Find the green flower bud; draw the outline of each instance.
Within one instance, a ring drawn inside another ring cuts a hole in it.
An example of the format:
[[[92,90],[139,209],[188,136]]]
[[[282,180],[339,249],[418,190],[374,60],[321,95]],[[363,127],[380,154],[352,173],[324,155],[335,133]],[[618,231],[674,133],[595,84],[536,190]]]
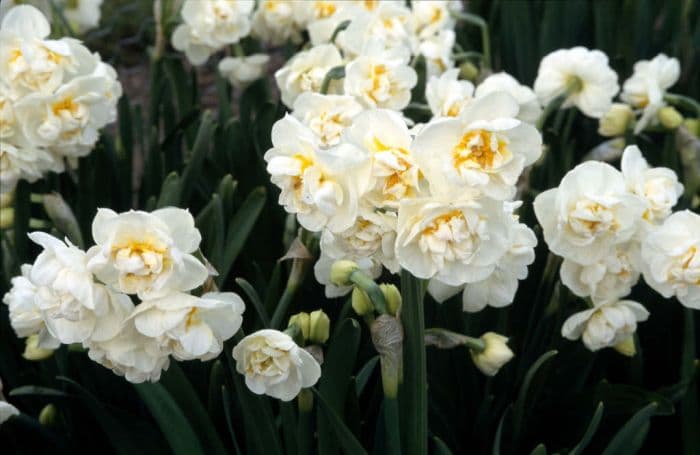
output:
[[[47,426],[52,426],[55,422],[57,414],[57,410],[54,404],[47,404],[41,411],[39,415],[39,421],[42,425]]]
[[[330,318],[321,310],[317,310],[310,313],[310,327],[309,340],[315,344],[323,344],[328,340],[330,328]]]
[[[682,124],[683,120],[682,116],[673,106],[667,106],[659,110],[658,115],[659,122],[667,129],[671,130],[675,130]]]
[[[357,287],[354,287],[352,293],[352,297],[351,301],[353,310],[360,316],[363,316],[367,314],[371,314],[374,310],[374,307],[368,295],[364,291]]]
[[[402,297],[397,287],[392,284],[380,284],[380,289],[381,289],[387,303],[387,309],[391,315],[396,316],[400,309],[402,304]]]
[[[300,312],[290,317],[288,327],[292,327],[294,326],[298,327],[305,342],[308,338],[309,340],[310,332],[310,315],[305,312]]]
[[[700,137],[700,119],[696,118],[688,118],[684,119],[683,124],[690,133],[697,137]]]
[[[479,75],[479,71],[478,67],[473,64],[471,61],[466,61],[460,65],[460,76],[461,78],[472,82],[476,80]]]
[[[338,286],[347,286],[351,284],[350,277],[351,274],[356,271],[359,270],[359,266],[355,262],[347,260],[339,260],[334,263],[331,268],[330,277],[332,283]]]
[[[53,355],[54,350],[49,349],[45,349],[38,346],[39,342],[39,334],[35,334],[30,336],[26,339],[25,346],[25,350],[23,356],[26,360],[35,361],[39,361],[47,359]]]
[[[0,229],[8,229],[12,227],[14,223],[14,207],[4,207],[0,209]]]
[[[609,111],[600,119],[598,132],[602,136],[609,137],[620,136],[624,134],[627,129],[629,124],[634,118],[634,113],[630,107],[626,104],[620,103],[613,103]]]

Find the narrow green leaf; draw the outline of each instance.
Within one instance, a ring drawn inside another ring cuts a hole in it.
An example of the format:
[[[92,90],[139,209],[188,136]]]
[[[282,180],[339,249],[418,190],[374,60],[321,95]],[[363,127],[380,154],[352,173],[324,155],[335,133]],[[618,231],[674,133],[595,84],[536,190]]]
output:
[[[252,230],[261,212],[266,200],[266,191],[264,187],[258,187],[251,192],[243,203],[230,222],[226,238],[224,251],[221,265],[218,271],[220,275],[217,278],[217,283],[220,288],[228,275],[231,268]]]
[[[335,435],[340,446],[346,454],[365,454],[367,453],[360,443],[350,430],[347,427],[339,416],[329,404],[328,404],[319,391],[313,389],[314,393],[318,400],[321,413],[325,415],[326,419],[322,419],[329,423]]]
[[[157,208],[172,206],[176,207],[180,205],[182,186],[182,180],[176,172],[171,172],[163,182],[157,204]]]
[[[220,196],[214,193],[210,201],[195,218],[195,224],[202,233],[204,254],[217,270],[222,264],[223,251],[225,239],[225,232],[223,206]]]
[[[406,271],[401,272],[401,293],[403,300],[401,318],[404,328],[404,381],[399,394],[400,409],[402,417],[401,423],[402,445],[409,455],[427,455],[428,435],[427,417],[428,413],[427,385],[427,372],[424,336],[425,331],[423,302],[425,291],[425,287],[423,282]]]
[[[77,219],[71,208],[59,193],[54,193],[43,195],[43,205],[46,212],[55,227],[73,243],[81,248],[85,249],[85,245]]]
[[[356,393],[358,396],[361,395],[375,368],[379,361],[379,356],[374,356],[363,366],[359,372],[356,377]]]
[[[527,372],[525,376],[519,392],[518,397],[514,405],[514,429],[516,437],[515,436],[516,441],[521,432],[523,419],[526,411],[525,407],[529,397],[530,388],[534,378],[542,366],[559,352],[555,350],[552,350],[545,353],[534,362]]]
[[[700,419],[700,411],[698,408],[698,388],[689,386],[695,382],[697,370],[696,350],[695,347],[696,341],[694,315],[694,310],[690,308],[684,308],[684,323],[683,346],[681,366],[681,380],[687,384],[687,391],[680,405],[682,439],[684,454],[690,455],[700,453],[700,435],[697,424]]]
[[[547,451],[546,446],[542,443],[541,443],[535,447],[536,448],[532,450],[531,455],[547,455]]]
[[[91,413],[109,440],[111,445],[117,454],[124,455],[133,455],[141,450],[136,446],[128,428],[122,425],[121,421],[109,412],[104,404],[80,384],[66,377],[58,376],[58,380],[66,382],[78,391],[82,401]]]
[[[503,429],[507,420],[512,416],[512,404],[505,411],[502,415],[500,420],[494,437],[494,441],[492,449],[492,455],[501,455],[502,437]]]
[[[629,449],[633,441],[637,443],[636,439],[640,434],[643,427],[648,424],[650,419],[656,412],[659,404],[652,402],[641,409],[630,418],[615,435],[602,454],[603,455],[622,455],[635,452]]]
[[[326,353],[325,361],[322,367],[322,375],[318,385],[318,391],[324,398],[327,405],[340,416],[344,416],[344,409],[345,399],[358,351],[361,332],[359,324],[355,319],[346,319],[335,332]],[[336,445],[329,429],[330,422],[319,413],[317,422],[318,430],[319,453],[332,453]]]
[[[62,391],[56,389],[40,386],[28,385],[15,388],[8,393],[9,396],[34,396],[57,397],[64,398],[69,396],[68,394]]]
[[[201,442],[181,409],[163,385],[155,383],[142,383],[133,385],[137,392],[155,420],[174,454],[181,455],[190,455],[205,454]]]
[[[231,413],[231,409],[232,405],[230,395],[230,394],[224,385],[221,388],[222,398],[222,402],[224,409],[226,420],[227,426],[234,445],[234,449],[237,455],[243,455],[236,437],[232,422]]]
[[[210,147],[215,127],[215,123],[211,111],[205,111],[202,117],[200,125],[188,160],[182,174],[182,185],[181,202],[186,205],[189,201],[194,185],[195,179],[201,175],[202,165]]]
[[[643,388],[625,384],[613,384],[603,381],[596,387],[596,399],[606,403],[606,407],[611,414],[629,414],[641,408],[650,402],[654,402],[658,404],[657,414],[662,415],[670,415],[674,413],[674,405],[670,400],[661,394]]]
[[[593,437],[597,430],[603,415],[604,406],[603,402],[599,402],[592,418],[582,438],[578,444],[572,449],[569,455],[578,455],[582,453],[588,445]]]
[[[248,297],[262,323],[264,327],[270,327],[270,319],[268,314],[258,294],[250,283],[246,280],[242,278],[236,278],[235,281],[238,284]]]
[[[207,454],[214,454],[225,455],[226,451],[222,442],[207,412],[193,388],[177,363],[173,362],[165,373],[163,374],[160,382],[167,390],[178,406],[189,420],[195,433],[202,436],[202,447]]]

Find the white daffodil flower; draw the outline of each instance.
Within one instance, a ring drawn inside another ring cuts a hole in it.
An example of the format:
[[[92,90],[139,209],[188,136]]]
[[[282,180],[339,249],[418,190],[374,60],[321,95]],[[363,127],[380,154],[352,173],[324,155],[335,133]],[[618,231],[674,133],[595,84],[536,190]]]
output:
[[[412,139],[405,122],[399,114],[393,111],[372,109],[362,112],[353,121],[352,125],[344,132],[341,143],[338,147],[346,154],[364,157],[371,163],[371,181],[368,193],[362,198],[377,207],[397,207],[400,201],[408,197],[416,197],[420,192],[420,171],[410,151]]]
[[[302,92],[319,92],[322,86],[323,81],[328,71],[333,68],[343,64],[343,60],[337,48],[331,44],[322,44],[305,51],[299,52],[274,74],[281,96],[282,101],[287,107],[292,108],[295,100]],[[331,93],[336,93],[338,82],[331,82]]]
[[[680,62],[675,58],[670,58],[662,53],[650,60],[642,60],[634,64],[634,74],[624,82],[621,99],[635,108],[642,110],[642,115],[635,127],[635,133],[640,133],[647,125],[657,123],[657,113],[665,104],[663,98],[667,90],[677,82],[680,76]]]
[[[253,15],[252,20],[252,30],[251,34],[255,37],[275,46],[281,45],[287,42],[298,43],[302,40],[301,33],[302,27],[296,22],[295,11],[299,6],[299,2],[295,0],[263,0],[258,2],[258,6]]]
[[[458,79],[459,73],[459,69],[449,69],[439,76],[431,76],[426,84],[425,95],[428,104],[434,117],[457,117],[468,104],[472,101],[474,94],[474,87],[472,83],[468,81]]]
[[[439,75],[448,70],[454,67],[455,63],[452,56],[456,38],[454,30],[448,29],[444,29],[435,34],[421,41],[418,46],[418,53],[425,58],[427,76],[433,76]]]
[[[125,377],[130,383],[141,383],[147,381],[156,382],[160,379],[161,373],[168,368],[170,359],[167,353],[163,352],[158,340],[142,335],[134,326],[131,320],[125,322],[120,332],[114,337],[106,341],[87,343],[88,355],[90,359],[110,369],[116,374]]]
[[[381,42],[386,50],[395,50],[410,53],[417,45],[417,40],[414,34],[413,18],[410,10],[403,2],[395,1],[381,2],[373,8],[356,9],[356,13],[352,16],[352,20],[347,29],[340,33],[336,41],[345,52],[347,56],[353,57],[365,53],[370,41]]]
[[[411,2],[412,24],[414,28],[414,32],[419,40],[425,40],[437,34],[442,30],[449,29],[454,29],[456,21],[451,13],[462,10],[462,3],[457,0],[416,0]]]
[[[101,13],[100,9],[104,0],[62,0],[62,12],[74,31],[78,33],[83,33],[98,26],[100,21]]]
[[[601,162],[587,161],[579,165],[565,175],[558,188],[551,189],[539,194],[534,201],[535,214],[543,230],[545,240],[552,252],[582,265],[592,265],[609,254],[614,245],[628,241],[635,235],[644,209],[644,203],[636,196],[629,192],[622,174],[610,165]]]
[[[562,336],[570,340],[575,340],[582,338],[584,344],[590,351],[596,351],[608,347],[612,347],[632,337],[636,331],[637,322],[646,321],[650,313],[640,304],[630,300],[613,300],[598,304],[594,308],[573,314],[565,322],[562,328]]]
[[[508,221],[501,202],[485,198],[477,199],[465,189],[462,198],[456,200],[450,196],[408,199],[402,200],[399,206],[397,229],[396,254],[399,264],[418,278],[426,279],[435,278],[447,285],[458,286],[486,279],[494,270],[498,261],[508,249]]]
[[[315,135],[321,147],[329,147],[339,144],[342,133],[353,123],[354,118],[363,111],[363,107],[352,96],[342,95],[324,95],[312,92],[304,92],[297,97],[294,103],[292,115],[311,130]]]
[[[185,53],[187,57],[193,65],[201,65],[208,59],[211,54],[228,45],[235,44],[251,32],[251,14],[255,6],[255,0],[185,0],[181,12],[184,23],[178,26],[173,33],[172,42],[174,48]]]
[[[612,250],[596,262],[586,265],[581,265],[567,258],[563,262],[560,269],[561,282],[576,295],[580,297],[590,297],[595,302],[615,300],[628,296],[633,286],[638,282],[641,270],[640,246],[636,240],[612,246]]]
[[[636,145],[625,147],[621,161],[621,170],[629,191],[638,196],[646,204],[646,209],[643,214],[643,219],[648,222],[657,224],[667,218],[671,213],[678,200],[683,193],[683,185],[678,181],[678,177],[674,171],[668,168],[662,167],[651,168],[642,155],[640,150]]]
[[[535,259],[534,249],[537,243],[536,237],[530,228],[519,222],[513,211],[520,203],[504,204],[504,208],[511,221],[508,225],[508,235],[506,241],[507,249],[501,258],[497,260],[495,267],[489,276],[482,280],[459,286],[451,286],[441,282],[437,279],[429,280],[428,291],[436,301],[442,302],[462,291],[463,310],[467,312],[479,312],[487,306],[499,308],[510,305],[513,301],[518,288],[518,282],[528,277],[528,267]]]
[[[642,244],[642,262],[645,281],[665,298],[669,298],[675,295],[684,306],[695,309],[700,309],[700,215],[687,210],[672,213],[660,226],[653,229],[647,236]]]
[[[386,49],[382,40],[371,40],[362,50],[361,54],[347,65],[344,86],[345,94],[355,96],[358,101],[368,108],[386,108],[396,110],[401,110],[409,104],[411,96],[411,89],[417,84],[417,72],[408,64],[410,56],[406,48],[394,48]]]
[[[290,401],[298,395],[302,388],[307,388],[313,386],[321,376],[321,369],[319,364],[312,355],[297,345],[289,335],[276,330],[264,329],[247,336],[234,347],[232,355],[236,362],[236,370],[245,376],[245,383],[252,392],[259,395],[265,394],[283,401]]]
[[[206,267],[190,253],[197,251],[202,237],[194,224],[194,219],[188,211],[179,208],[167,207],[149,213],[141,211],[131,211],[119,214],[109,209],[99,209],[92,225],[92,234],[96,245],[88,250],[88,268],[103,282],[121,292],[128,294],[136,294],[142,299],[146,297],[152,298],[175,291],[185,291],[193,289],[204,282],[208,274]]]
[[[536,94],[530,87],[521,84],[512,76],[504,72],[500,72],[489,76],[478,85],[473,97],[480,98],[494,92],[504,91],[513,97],[517,102],[519,106],[518,119],[531,124],[535,124],[542,113],[542,108]]]
[[[245,305],[237,294],[230,292],[211,292],[198,297],[183,293],[173,293],[151,300],[146,300],[139,304],[130,316],[137,331],[143,335],[159,340],[163,352],[171,353],[176,360],[186,360],[199,359],[203,361],[211,359],[219,355],[225,341],[233,336],[240,328]]]
[[[608,57],[602,52],[598,50],[590,50],[583,47],[575,47],[570,49],[560,49],[545,56],[540,63],[534,86],[534,90],[543,105],[547,105],[557,97],[566,94],[566,98],[562,106],[564,108],[575,106],[584,114],[593,118],[599,118],[609,111],[613,97],[619,92],[618,76],[609,66]]]
[[[296,214],[300,224],[305,228],[314,232],[321,231],[324,227],[334,232],[341,232],[351,227],[355,220],[359,204],[359,197],[368,189],[371,169],[370,161],[364,156],[351,153],[341,148],[321,149],[314,133],[295,118],[289,114],[274,124],[272,130],[272,147],[264,156],[272,182],[282,190],[278,200],[287,212]]]
[[[18,338],[25,338],[34,335],[38,335],[38,347],[49,349],[57,348],[60,344],[58,340],[50,334],[46,327],[42,313],[36,302],[37,296],[37,287],[30,279],[32,265],[24,264],[21,268],[22,275],[12,278],[10,290],[3,296],[3,302],[8,306],[10,323]]]
[[[431,121],[423,127],[415,139],[411,150],[421,170],[425,175],[434,194],[447,194],[465,188],[477,188],[491,198],[503,200],[512,198],[515,193],[515,185],[524,168],[537,160],[542,153],[542,137],[535,127],[516,119],[519,104],[509,95],[500,91],[475,100],[465,107],[458,118],[443,118]]]
[[[229,81],[231,85],[237,88],[244,88],[254,81],[264,76],[266,68],[270,58],[268,54],[254,54],[249,56],[239,57],[226,57],[219,62],[218,69],[221,75]]]
[[[116,99],[104,96],[108,93],[121,94],[121,87],[114,88],[114,81],[103,68],[100,73],[76,78],[61,87],[53,94],[49,96],[34,94],[25,97],[15,105],[16,115],[23,127],[23,132],[28,141],[34,145],[53,148],[69,156],[83,156],[90,152],[99,138],[99,129],[114,120],[116,115]]]
[[[353,285],[342,286],[335,283],[331,280],[331,271],[332,267],[340,258],[332,257],[326,251],[321,251],[319,258],[314,265],[314,275],[319,284],[324,285],[324,293],[327,298],[334,298],[346,295],[353,290]],[[381,275],[382,269],[381,263],[373,258],[369,257],[358,257],[352,260],[357,264],[359,269],[372,278],[375,279]],[[344,255],[341,259],[346,259]],[[326,242],[331,242],[327,239]]]
[[[131,309],[131,302],[127,296],[112,292],[107,288],[94,282],[92,273],[87,269],[86,253],[69,243],[64,243],[48,234],[41,232],[34,232],[29,235],[30,239],[44,248],[29,271],[29,279],[36,287],[34,301],[50,334],[63,344],[82,343],[90,340],[103,341],[114,337]],[[45,345],[43,339],[40,344]]]

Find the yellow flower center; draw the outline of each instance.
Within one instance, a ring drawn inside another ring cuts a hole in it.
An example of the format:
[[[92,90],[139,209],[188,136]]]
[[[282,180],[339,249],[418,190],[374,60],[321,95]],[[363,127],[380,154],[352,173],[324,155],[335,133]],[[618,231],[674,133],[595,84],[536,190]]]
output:
[[[60,116],[63,111],[67,112],[71,114],[76,114],[79,109],[79,105],[71,98],[66,98],[51,105],[52,111],[55,116]]]
[[[453,210],[435,218],[422,232],[423,235],[432,235],[439,231],[441,227],[445,224],[449,224],[455,220],[463,220],[466,222],[463,212],[459,210]]]
[[[464,135],[452,152],[453,165],[456,169],[467,168],[478,168],[484,170],[489,170],[494,168],[494,164],[499,164],[510,157],[510,152],[507,150],[505,142],[492,133],[484,130],[473,130]]]
[[[336,10],[336,6],[334,2],[330,1],[317,1],[315,5],[316,11],[317,9],[317,14],[319,18],[326,18],[332,16]]]

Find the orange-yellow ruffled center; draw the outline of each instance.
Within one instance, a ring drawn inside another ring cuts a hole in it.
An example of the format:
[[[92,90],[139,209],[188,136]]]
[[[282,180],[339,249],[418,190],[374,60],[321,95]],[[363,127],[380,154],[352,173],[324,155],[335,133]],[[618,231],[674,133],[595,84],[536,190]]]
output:
[[[510,155],[506,147],[506,143],[491,132],[483,130],[474,130],[465,134],[453,151],[453,166],[458,169],[466,167],[471,168],[478,168],[484,170],[493,169],[495,164],[498,164]]]

